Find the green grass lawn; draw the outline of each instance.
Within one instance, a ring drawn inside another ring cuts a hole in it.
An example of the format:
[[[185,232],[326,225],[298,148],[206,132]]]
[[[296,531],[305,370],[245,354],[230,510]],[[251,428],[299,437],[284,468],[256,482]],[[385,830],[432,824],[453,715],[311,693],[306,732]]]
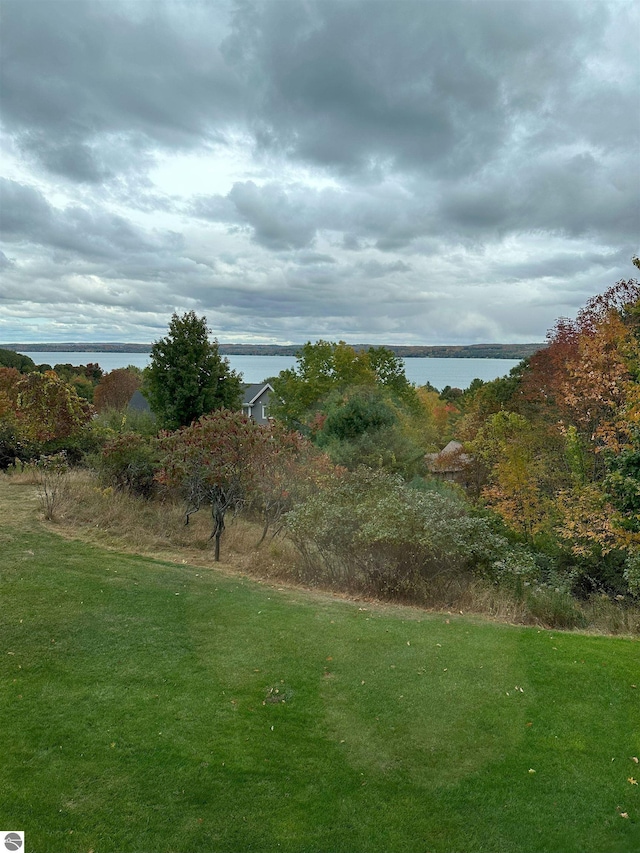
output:
[[[468,618],[347,602],[297,591],[276,589],[209,570],[123,555],[64,539],[8,516],[0,529],[0,827],[26,831],[26,853],[249,851],[385,852],[464,851],[589,853],[640,851],[640,784],[640,767],[632,759],[640,756],[640,645],[638,641],[511,627]]]

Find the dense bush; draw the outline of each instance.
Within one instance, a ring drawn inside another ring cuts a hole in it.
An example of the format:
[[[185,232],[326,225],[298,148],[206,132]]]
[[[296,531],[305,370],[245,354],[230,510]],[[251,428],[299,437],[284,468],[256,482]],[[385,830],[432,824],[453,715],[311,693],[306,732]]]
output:
[[[22,459],[23,455],[23,449],[19,440],[16,429],[12,423],[7,419],[0,419],[0,471],[5,471],[17,461]]]
[[[473,570],[489,571],[494,562],[505,557],[509,547],[506,541],[493,533],[485,519],[470,517],[462,499],[435,491],[420,491],[407,486],[400,477],[383,472],[362,468],[334,480],[330,485],[290,511],[287,517],[287,528],[302,557],[304,578],[387,597],[428,598],[431,586],[442,587],[448,579]]]
[[[624,573],[628,588],[632,595],[640,597],[640,554],[636,553],[632,553],[627,558]]]
[[[107,442],[102,451],[96,458],[95,463],[100,480],[105,485],[147,498],[154,494],[156,487],[155,476],[157,464],[157,451],[154,443],[135,433],[127,433],[118,436]]]
[[[155,416],[149,411],[143,411],[132,409],[122,411],[108,406],[96,416],[94,423],[103,429],[109,430],[112,434],[136,433],[149,438],[157,434],[158,428]]]
[[[575,599],[567,592],[557,589],[546,589],[542,588],[531,592],[527,595],[526,602],[527,610],[532,617],[541,623],[550,627],[563,629],[584,628],[588,623],[586,616]]]
[[[338,438],[334,436],[318,441],[318,445],[326,452],[335,464],[353,470],[362,465],[372,469],[383,469],[391,473],[397,473],[408,479],[425,472],[425,450],[415,443],[398,429],[393,427],[384,427],[373,431],[367,431],[349,440]]]
[[[15,368],[21,373],[27,373],[36,369],[36,365],[30,357],[8,349],[0,348],[0,366],[4,367]]]

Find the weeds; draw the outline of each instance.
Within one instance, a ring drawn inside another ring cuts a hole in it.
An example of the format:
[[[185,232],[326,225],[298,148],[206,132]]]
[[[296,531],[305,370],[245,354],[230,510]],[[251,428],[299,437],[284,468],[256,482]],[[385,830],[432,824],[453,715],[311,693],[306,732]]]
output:
[[[38,496],[46,519],[52,521],[56,520],[61,505],[68,491],[68,481],[69,467],[65,452],[60,452],[40,459],[35,467],[36,471],[36,480],[38,488]]]

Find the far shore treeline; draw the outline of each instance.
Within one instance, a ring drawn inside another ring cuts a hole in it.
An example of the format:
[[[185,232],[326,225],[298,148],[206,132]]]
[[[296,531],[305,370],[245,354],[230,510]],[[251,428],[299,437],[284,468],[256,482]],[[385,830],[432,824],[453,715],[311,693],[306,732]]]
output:
[[[546,343],[506,344],[483,344],[437,346],[415,345],[385,345],[394,355],[404,358],[487,358],[522,359],[527,358],[546,346]],[[99,343],[85,342],[64,342],[62,343],[14,343],[0,344],[0,349],[7,349],[25,352],[100,352],[151,353],[152,344],[105,342]],[[283,345],[256,344],[219,344],[218,349],[221,355],[270,355],[297,356],[303,344]],[[353,344],[355,351],[368,350],[371,344]]]

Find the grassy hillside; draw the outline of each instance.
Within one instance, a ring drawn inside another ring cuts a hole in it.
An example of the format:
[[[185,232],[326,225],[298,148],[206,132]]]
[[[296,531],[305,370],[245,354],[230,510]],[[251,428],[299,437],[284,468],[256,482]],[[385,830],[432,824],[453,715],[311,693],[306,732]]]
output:
[[[405,851],[636,852],[640,847],[640,785],[640,765],[640,644],[634,641],[497,625],[458,615],[370,605],[263,585],[224,572],[126,555],[58,537],[37,522],[33,490],[0,482],[0,590],[2,597],[0,629],[0,823],[8,829],[25,829],[28,851],[122,851],[332,851]]]

